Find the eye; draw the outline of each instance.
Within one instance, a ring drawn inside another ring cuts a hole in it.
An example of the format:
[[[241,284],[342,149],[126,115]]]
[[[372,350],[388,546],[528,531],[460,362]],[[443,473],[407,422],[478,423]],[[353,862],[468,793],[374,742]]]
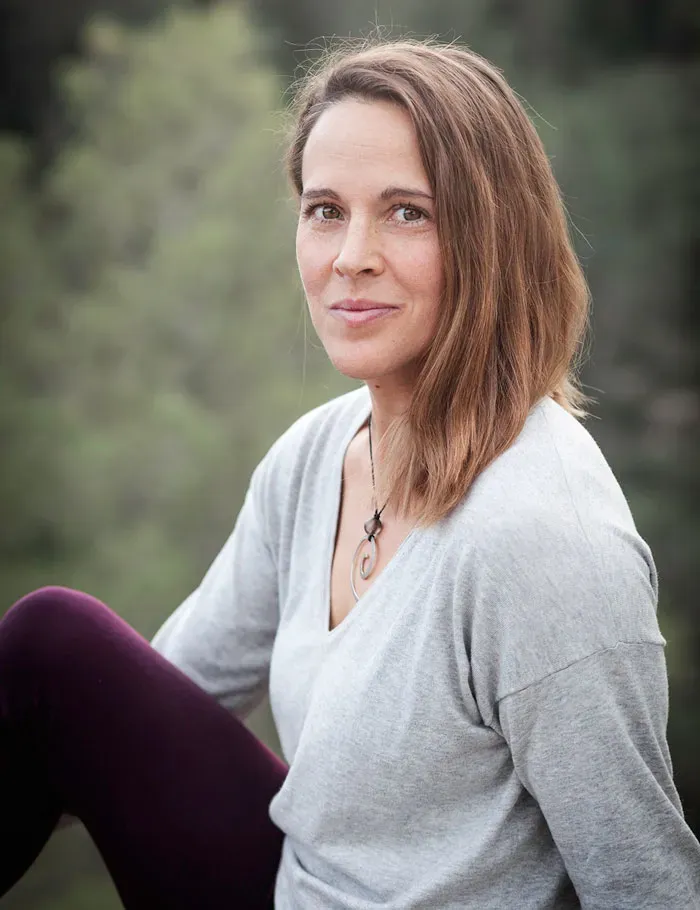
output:
[[[304,215],[306,219],[310,218],[321,222],[337,220],[340,215],[338,207],[331,203],[310,203],[304,210]]]
[[[394,212],[404,211],[404,218],[398,219],[403,223],[409,224],[419,223],[429,217],[427,212],[411,204],[402,203],[396,206]]]

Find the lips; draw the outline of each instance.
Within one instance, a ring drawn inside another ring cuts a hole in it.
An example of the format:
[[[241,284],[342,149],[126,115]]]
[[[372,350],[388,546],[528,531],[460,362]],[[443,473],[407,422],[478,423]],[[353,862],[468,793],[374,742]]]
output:
[[[392,305],[381,302],[365,299],[344,299],[332,305],[331,310],[340,310],[350,312],[376,311],[390,309],[397,309]]]
[[[332,306],[330,312],[331,316],[349,326],[362,326],[379,319],[385,318],[399,311],[397,307],[391,306],[373,301],[361,300],[342,301]]]

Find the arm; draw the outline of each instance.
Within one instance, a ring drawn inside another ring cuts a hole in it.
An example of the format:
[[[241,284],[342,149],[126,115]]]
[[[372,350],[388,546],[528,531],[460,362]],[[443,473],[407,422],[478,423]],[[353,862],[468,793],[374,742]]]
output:
[[[599,651],[499,700],[498,711],[502,731],[510,746],[517,774],[541,808],[584,910],[686,910],[700,905],[700,846],[685,822],[672,778],[671,762],[666,741],[667,677],[662,644],[621,642],[616,646]]]
[[[255,471],[233,531],[197,589],[171,614],[152,639],[152,646],[200,686],[238,716],[244,717],[262,699],[267,684],[271,652],[278,623],[278,583],[277,570],[266,526],[263,491],[263,462]]]

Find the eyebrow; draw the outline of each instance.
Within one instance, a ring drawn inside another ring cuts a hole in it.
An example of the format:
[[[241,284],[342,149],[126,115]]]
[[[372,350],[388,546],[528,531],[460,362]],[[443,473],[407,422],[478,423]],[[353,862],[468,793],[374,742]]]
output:
[[[433,200],[433,195],[420,190],[395,186],[389,186],[382,191],[379,195],[379,199],[383,201],[398,197],[412,197]],[[340,201],[340,195],[329,188],[320,188],[304,190],[300,198],[307,200],[312,200],[324,198],[328,198]]]

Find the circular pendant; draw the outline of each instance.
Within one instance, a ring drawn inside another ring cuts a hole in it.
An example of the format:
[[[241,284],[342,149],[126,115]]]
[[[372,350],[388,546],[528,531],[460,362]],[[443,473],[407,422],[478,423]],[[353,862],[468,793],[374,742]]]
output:
[[[350,577],[351,589],[356,601],[359,600],[359,595],[355,587],[354,580],[357,567],[357,559],[365,543],[370,543],[370,552],[362,555],[359,568],[361,579],[367,579],[375,567],[377,555],[377,548],[374,536],[369,534],[361,540],[356,549],[351,562]]]

